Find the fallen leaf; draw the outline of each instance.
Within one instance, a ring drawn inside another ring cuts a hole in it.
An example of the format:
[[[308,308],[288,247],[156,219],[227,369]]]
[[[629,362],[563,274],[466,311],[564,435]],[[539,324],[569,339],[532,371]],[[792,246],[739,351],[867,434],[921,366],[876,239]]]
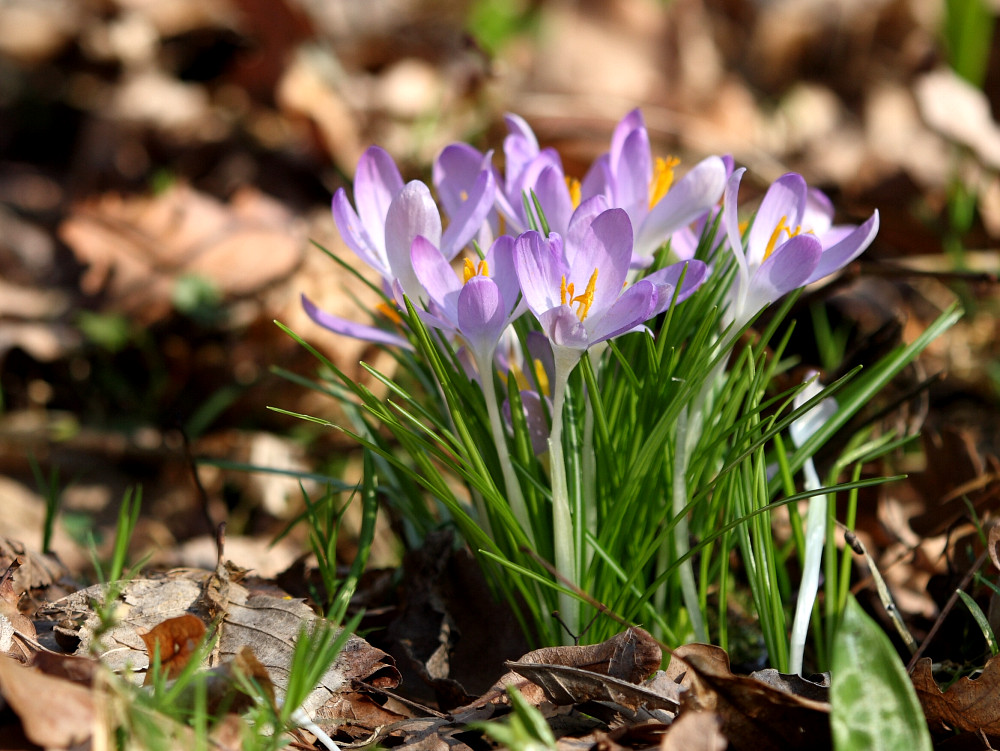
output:
[[[97,654],[113,670],[130,673],[137,682],[142,682],[148,664],[148,655],[138,630],[150,629],[164,620],[189,613],[204,615],[210,598],[217,608],[219,579],[213,572],[198,570],[175,570],[157,579],[137,579],[122,584],[117,603],[118,624],[103,634]],[[226,585],[225,605],[216,655],[221,662],[230,659],[245,646],[249,646],[270,675],[277,694],[284,695],[294,643],[302,628],[318,617],[304,602],[250,591],[240,583],[230,580]],[[391,658],[359,637],[352,635],[334,664],[302,705],[309,716],[357,681],[388,688],[398,684],[398,675]],[[99,619],[90,604],[93,599],[101,603],[107,594],[104,585],[95,585],[51,604],[37,614],[36,618],[58,621],[68,620],[74,624],[70,631],[80,639],[75,654],[87,655],[94,645]]]
[[[941,691],[932,675],[932,661],[928,658],[919,659],[910,675],[925,715],[932,729],[939,731],[949,730],[980,731],[993,736],[1000,735],[1000,704],[996,701],[1000,692],[1000,659],[995,656],[989,659],[978,678],[961,677],[945,691]]]
[[[529,664],[560,667],[569,667],[620,680],[629,684],[637,684],[653,673],[659,666],[662,660],[662,651],[657,641],[642,628],[632,627],[600,644],[585,646],[571,646],[549,647],[531,651],[515,662],[519,668]],[[456,714],[490,703],[506,703],[506,687],[513,684],[535,706],[546,697],[541,687],[512,670],[503,676],[479,699],[455,710]]]
[[[5,656],[0,656],[0,693],[20,719],[26,736],[34,743],[47,748],[68,748],[85,742],[92,737],[98,722],[93,696],[90,690],[74,683],[47,675],[36,669],[21,666],[14,660]]]
[[[688,668],[683,681],[690,684],[690,690],[681,693],[681,717],[688,712],[711,712],[719,717],[723,734],[735,750],[762,751],[784,751],[788,749],[808,749],[812,751],[830,748],[829,705],[791,695],[752,678],[733,675],[727,661],[720,660],[715,649],[708,655],[690,650],[682,656]]]
[[[289,276],[301,262],[305,245],[291,216],[284,207],[258,192],[247,189],[236,194],[228,205],[184,185],[177,185],[156,196],[126,197],[110,194],[75,205],[59,229],[60,236],[87,267],[80,284],[87,295],[104,294],[114,309],[131,315],[143,323],[160,319],[172,309],[175,284],[184,276],[196,275],[211,280],[224,298],[249,296]]]
[[[633,710],[644,706],[648,709],[661,709],[676,713],[679,707],[677,699],[611,676],[601,675],[589,670],[561,665],[507,662],[507,667],[542,688],[548,700],[558,706],[580,703],[593,700],[608,701]]]
[[[201,640],[205,636],[206,630],[204,623],[194,615],[186,614],[167,619],[154,627],[148,632],[139,635],[147,648],[150,664],[157,653],[167,679],[175,679],[187,665]],[[153,674],[147,670],[144,684],[150,683]]]
[[[683,713],[671,726],[669,730],[663,738],[659,747],[659,751],[724,751],[728,748],[729,742],[721,731],[721,721],[715,713],[704,711],[692,711]]]

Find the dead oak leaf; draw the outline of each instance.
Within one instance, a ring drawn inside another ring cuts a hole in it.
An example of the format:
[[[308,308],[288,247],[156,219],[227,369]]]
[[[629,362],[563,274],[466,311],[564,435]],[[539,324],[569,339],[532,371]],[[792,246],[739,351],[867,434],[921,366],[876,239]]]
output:
[[[910,675],[925,715],[931,728],[938,730],[954,729],[976,732],[980,731],[993,736],[1000,735],[1000,703],[996,702],[1000,690],[1000,659],[992,657],[986,664],[980,676],[974,679],[962,677],[942,693],[932,674],[932,661],[928,658],[919,659]]]
[[[11,658],[0,656],[0,694],[20,719],[26,737],[34,743],[47,748],[68,748],[83,743],[93,736],[99,720],[91,690],[74,683],[47,675],[34,668],[23,667]]]
[[[148,632],[139,635],[146,646],[150,662],[159,654],[160,664],[167,679],[176,678],[187,665],[206,632],[205,624],[195,616],[188,613],[163,621]],[[147,671],[144,683],[149,684],[152,677],[152,671]]]
[[[709,654],[690,648],[683,651],[683,660],[688,669],[683,682],[690,684],[690,690],[681,693],[681,716],[688,712],[712,712],[720,718],[722,732],[736,751],[784,751],[790,749],[808,749],[814,751],[830,748],[829,704],[799,697],[773,687],[751,677],[738,676],[732,673],[726,660],[720,660],[717,647]],[[690,645],[697,648],[705,645]]]
[[[176,282],[182,277],[192,275],[212,280],[224,299],[250,296],[289,276],[302,261],[306,243],[289,212],[279,203],[249,188],[237,193],[227,205],[180,183],[155,196],[122,196],[110,194],[76,204],[58,230],[61,238],[87,268],[80,285],[87,295],[105,294],[114,308],[145,322],[157,320],[170,311]]]
[[[169,572],[160,578],[136,579],[121,584],[117,603],[118,624],[101,635],[101,645],[94,644],[101,622],[90,603],[106,599],[106,588],[98,585],[82,590],[51,604],[39,612],[38,618],[73,623],[73,634],[80,640],[75,653],[83,656],[96,647],[101,661],[116,671],[131,671],[139,683],[148,665],[147,649],[138,632],[151,629],[166,619],[188,614],[199,615],[205,620],[208,599],[206,593],[218,587],[219,575],[205,570],[182,569]],[[247,645],[267,671],[278,695],[284,695],[292,656],[297,636],[319,618],[303,601],[252,591],[241,583],[230,580],[227,585],[222,612],[221,632],[215,654],[221,663],[229,660]],[[394,687],[400,679],[390,656],[352,634],[333,664],[303,704],[303,710],[311,716],[343,692],[351,690],[355,681],[384,688]]]

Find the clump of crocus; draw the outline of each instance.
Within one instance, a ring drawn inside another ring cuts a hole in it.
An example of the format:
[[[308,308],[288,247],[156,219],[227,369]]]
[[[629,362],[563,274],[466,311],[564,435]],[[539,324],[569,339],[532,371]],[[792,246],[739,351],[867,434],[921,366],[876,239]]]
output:
[[[738,195],[742,175],[729,157],[708,156],[684,171],[678,159],[655,155],[642,114],[634,109],[616,125],[608,147],[581,177],[566,174],[559,152],[543,146],[524,118],[508,114],[502,156],[461,143],[448,145],[433,163],[432,188],[418,180],[405,182],[391,157],[377,146],[366,150],[359,163],[351,201],[343,188],[333,196],[333,217],[345,243],[381,280],[388,328],[333,317],[302,298],[312,320],[335,332],[410,351],[397,359],[404,368],[422,358],[432,367],[413,367],[429,403],[420,403],[396,383],[386,406],[361,387],[353,391],[411,455],[412,470],[375,437],[366,441],[396,471],[410,472],[402,488],[450,499],[451,483],[434,474],[445,465],[467,484],[468,497],[445,505],[471,544],[504,571],[495,580],[502,590],[514,580],[512,602],[533,604],[538,619],[557,607],[560,615],[544,631],[547,641],[570,641],[588,627],[578,591],[605,577],[631,612],[665,625],[667,616],[649,608],[680,591],[686,632],[707,639],[706,588],[696,581],[691,543],[707,530],[687,524],[702,490],[691,494],[695,477],[721,484],[736,476],[763,478],[757,463],[768,440],[751,438],[764,390],[747,375],[735,390],[748,401],[726,403],[730,354],[740,330],[766,305],[845,266],[871,243],[879,226],[877,212],[859,226],[834,226],[832,204],[799,175],[787,174],[771,184],[747,232],[741,232]],[[725,528],[741,510],[711,496],[713,524]],[[766,546],[767,535],[756,535],[743,549],[751,564],[769,558],[752,546]],[[719,452],[735,435],[749,442],[726,463]],[[595,455],[622,444],[646,458]],[[598,495],[597,488],[632,499],[627,510]],[[728,570],[716,561],[702,564],[701,573]],[[806,551],[808,572],[815,569],[814,547]],[[801,651],[799,620],[792,652]],[[810,524],[823,517],[815,500]],[[645,520],[642,528],[631,528],[631,516]],[[793,441],[805,422],[793,424]],[[671,405],[666,394],[684,395]],[[746,492],[768,493],[758,484]],[[813,603],[801,603],[805,618]],[[686,370],[685,357],[699,365]]]

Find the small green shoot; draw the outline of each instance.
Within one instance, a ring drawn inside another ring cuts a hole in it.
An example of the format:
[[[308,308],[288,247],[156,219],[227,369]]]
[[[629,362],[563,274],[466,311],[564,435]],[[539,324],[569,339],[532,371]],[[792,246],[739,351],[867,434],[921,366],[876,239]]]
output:
[[[513,712],[508,722],[476,722],[468,724],[470,728],[478,730],[503,747],[515,751],[556,751],[556,740],[551,728],[539,710],[531,705],[515,687],[507,686],[507,692],[511,700]]]
[[[989,648],[992,656],[996,656],[1000,652],[995,635],[987,617],[979,606],[971,596],[962,590],[956,590],[958,595],[969,611],[969,612],[982,632]]]

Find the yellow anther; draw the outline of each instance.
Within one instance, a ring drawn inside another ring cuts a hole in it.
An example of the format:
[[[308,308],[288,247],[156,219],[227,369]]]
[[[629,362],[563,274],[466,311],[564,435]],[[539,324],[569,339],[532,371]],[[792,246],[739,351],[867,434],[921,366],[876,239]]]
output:
[[[467,199],[468,201],[469,196],[468,192],[464,190],[461,190],[459,196],[460,194],[460,200],[464,203]]]
[[[772,233],[769,239],[764,252],[763,260],[767,260],[774,251],[782,233],[788,229],[786,224],[787,216],[782,216]]]
[[[542,396],[550,396],[550,388],[547,373],[541,360],[536,357],[533,362],[534,371],[539,390],[539,394]]]
[[[580,295],[572,298],[572,302],[580,304],[577,313],[578,317],[581,322],[585,320],[593,303],[597,278],[599,269],[595,269],[589,280],[585,291]]]
[[[650,197],[649,206],[650,210],[654,206],[666,195],[672,184],[674,177],[674,169],[681,161],[675,157],[669,157],[667,158],[657,158],[654,166],[653,177],[650,184]]]
[[[565,275],[561,278],[560,299],[562,306],[573,303],[574,287],[573,283],[567,284]]]
[[[485,277],[489,275],[488,265],[485,259],[480,260],[478,263],[474,263],[470,258],[466,257],[463,264],[463,285],[475,276],[483,276]]]
[[[783,216],[772,233],[765,249],[763,260],[767,260],[774,251],[782,233],[787,233],[789,239],[802,233],[803,229],[801,225],[792,228],[787,225],[787,216]],[[809,230],[810,235],[813,232]]]
[[[377,311],[381,313],[392,322],[397,325],[402,325],[402,319],[398,312],[395,308],[384,302],[380,302],[375,306]]]
[[[578,207],[581,201],[581,185],[580,181],[566,175],[565,180],[569,193],[572,205],[574,209]]]

